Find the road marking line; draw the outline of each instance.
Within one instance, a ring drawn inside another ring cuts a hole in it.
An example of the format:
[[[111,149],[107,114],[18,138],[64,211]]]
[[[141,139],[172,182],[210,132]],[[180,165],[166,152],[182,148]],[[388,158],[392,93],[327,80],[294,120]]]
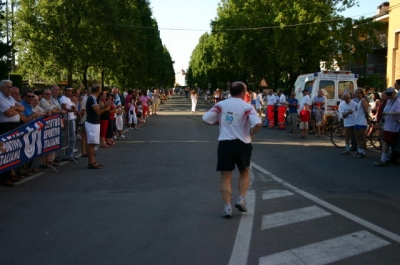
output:
[[[254,190],[249,190],[246,196],[246,200],[248,211],[247,213],[241,215],[241,217],[236,237],[229,263],[229,265],[246,265],[247,263],[250,247],[253,223],[254,218],[255,202],[256,195]]]
[[[262,199],[265,200],[273,199],[283,197],[295,195],[293,193],[287,190],[267,190],[269,191],[264,191],[262,195]]]
[[[262,230],[273,228],[301,222],[324,217],[331,215],[331,213],[327,212],[320,208],[316,206],[311,206],[292,210],[265,215],[262,218]]]
[[[331,239],[308,245],[282,252],[263,257],[259,259],[259,265],[290,264],[306,264],[321,265],[334,262],[383,247],[391,244],[390,243],[378,237],[377,237],[366,231],[360,231],[358,232]]]
[[[253,162],[251,162],[251,166],[262,172],[281,184],[287,188],[299,194],[330,210],[331,211],[343,216],[361,225],[394,241],[400,244],[400,236],[396,234],[382,228],[365,220],[358,217],[335,206],[329,203],[322,200],[317,197],[299,189],[292,185],[284,181],[276,176]]]

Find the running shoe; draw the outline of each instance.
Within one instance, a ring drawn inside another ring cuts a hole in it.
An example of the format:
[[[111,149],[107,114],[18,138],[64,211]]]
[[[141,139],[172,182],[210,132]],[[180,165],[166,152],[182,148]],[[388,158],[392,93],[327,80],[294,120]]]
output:
[[[362,153],[357,153],[356,156],[356,158],[366,158],[366,155]]]
[[[235,206],[239,211],[243,212],[247,212],[247,208],[245,200],[240,200],[238,199],[235,205]]]
[[[222,213],[222,216],[226,218],[228,218],[232,217],[232,209],[227,207],[224,207],[224,209]]]
[[[117,138],[120,139],[125,139],[127,138],[123,135],[121,135]]]

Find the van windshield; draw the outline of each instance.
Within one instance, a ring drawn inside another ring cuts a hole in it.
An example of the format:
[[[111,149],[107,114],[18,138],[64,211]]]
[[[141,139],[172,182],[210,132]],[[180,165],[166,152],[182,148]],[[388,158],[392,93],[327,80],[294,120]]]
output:
[[[335,95],[335,90],[334,81],[326,80],[321,80],[319,84],[319,89],[324,91],[324,93],[327,99],[334,99]]]
[[[352,96],[354,93],[354,85],[352,81],[340,81],[338,87],[339,99],[341,99],[342,95],[345,93],[350,93]]]

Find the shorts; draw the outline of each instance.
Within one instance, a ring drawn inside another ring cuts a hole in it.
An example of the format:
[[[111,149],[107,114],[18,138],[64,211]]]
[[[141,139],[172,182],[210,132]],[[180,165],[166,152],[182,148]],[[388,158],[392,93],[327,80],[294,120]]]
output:
[[[356,123],[355,128],[355,130],[358,131],[363,129],[366,130],[367,126],[368,125],[357,125]]]
[[[86,121],[85,124],[87,135],[87,143],[90,144],[99,144],[100,142],[100,124],[93,124]]]
[[[235,163],[237,167],[238,167],[239,171],[243,171],[250,166],[251,155],[252,151],[252,147],[251,143],[246,144],[240,140],[236,139],[237,140],[229,140],[219,141],[217,154],[218,156],[217,171],[233,171],[235,168]]]
[[[305,122],[301,121],[299,127],[299,129],[303,129],[308,130],[308,122]]]
[[[389,145],[394,145],[396,143],[398,134],[397,132],[383,131],[382,138],[382,140],[388,144]]]

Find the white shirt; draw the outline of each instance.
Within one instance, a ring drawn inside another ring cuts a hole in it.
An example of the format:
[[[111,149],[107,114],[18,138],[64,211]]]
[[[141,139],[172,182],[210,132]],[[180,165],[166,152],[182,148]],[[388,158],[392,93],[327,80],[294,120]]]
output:
[[[400,116],[398,115],[386,115],[384,116],[385,120],[384,125],[383,127],[384,131],[396,132],[400,132],[400,124],[395,121],[400,118]],[[395,100],[392,99],[388,100],[384,109],[384,112],[400,112],[400,98],[396,96]]]
[[[286,106],[286,98],[284,94],[281,94],[279,97],[279,105],[282,106]]]
[[[356,125],[355,124],[355,114],[357,106],[357,103],[351,100],[348,104],[343,100],[342,100],[339,106],[339,113],[340,113],[344,123],[344,127],[348,127]],[[345,118],[342,115],[350,111],[351,110],[354,112],[350,114]]]
[[[19,105],[15,99],[11,96],[5,96],[0,90],[0,122],[4,123],[9,122],[20,122],[20,116],[19,114],[9,117],[3,114],[5,112],[13,106]]]
[[[358,103],[357,110],[355,116],[355,121],[356,125],[366,125],[368,124],[365,112],[363,107],[362,106],[362,102],[367,99],[361,99]]]
[[[257,124],[261,123],[261,120],[258,116],[253,106],[247,103],[243,100],[235,97],[231,97],[214,105],[209,111],[204,114],[202,118],[205,123],[212,124],[219,122],[220,132],[218,140],[220,141],[227,140],[233,140],[238,139],[245,143],[251,143],[250,129]]]
[[[65,95],[63,96],[59,99],[61,105],[64,104],[66,105],[67,109],[71,109],[72,106],[76,106],[75,105],[71,100],[71,99],[67,97]],[[75,120],[76,118],[76,116],[74,112],[68,112],[68,120]]]
[[[256,109],[261,109],[261,108],[263,105],[264,104],[262,96],[264,95],[261,93],[259,93],[256,97]]]
[[[275,105],[277,101],[277,97],[274,95],[267,95],[266,97],[267,105]]]
[[[299,111],[303,110],[305,104],[308,104],[306,105],[311,106],[311,103],[312,105],[311,99],[309,95],[306,95],[305,97],[304,95],[300,103],[299,110]]]

